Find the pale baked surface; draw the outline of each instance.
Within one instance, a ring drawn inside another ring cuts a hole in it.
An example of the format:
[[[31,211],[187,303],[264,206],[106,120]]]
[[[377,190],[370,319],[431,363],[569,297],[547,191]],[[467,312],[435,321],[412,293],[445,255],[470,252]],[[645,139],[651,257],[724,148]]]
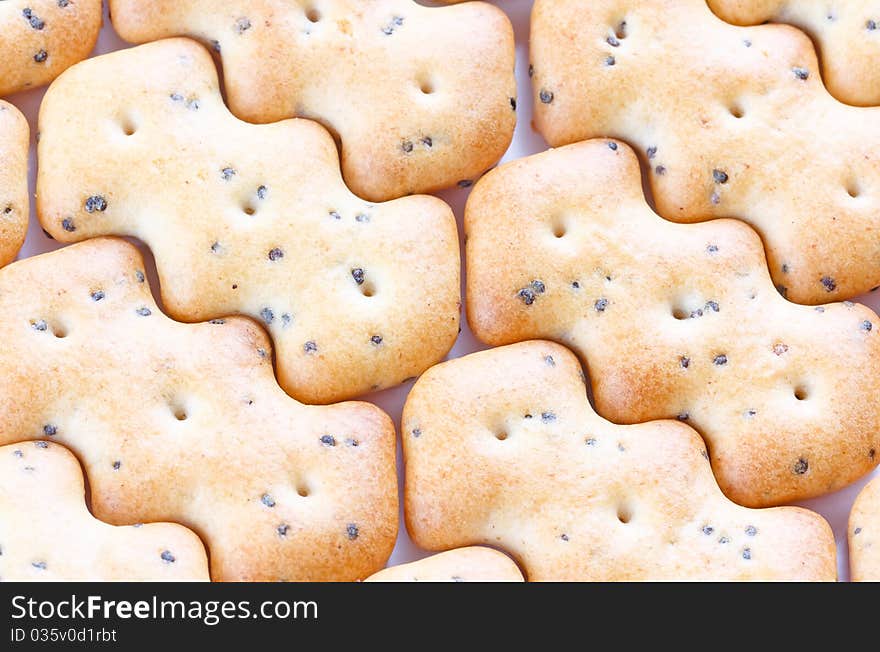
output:
[[[41,106],[37,211],[45,230],[66,243],[102,235],[134,235],[149,245],[156,257],[164,305],[175,319],[194,322],[232,314],[247,314],[266,326],[276,345],[278,381],[293,396],[308,403],[326,403],[393,386],[419,373],[446,355],[457,337],[460,308],[459,249],[455,219],[448,205],[433,196],[413,196],[383,204],[366,203],[347,190],[340,176],[336,151],[329,134],[313,121],[295,120],[256,126],[234,119],[223,104],[213,63],[206,49],[188,39],[171,39],[94,58],[73,67],[51,86]]]
[[[814,41],[818,47],[824,82],[831,94],[847,104],[864,106],[880,104],[880,0],[853,0],[831,3],[826,0],[708,0],[709,6],[721,19],[739,25],[757,25],[768,21],[793,25],[805,31]]]
[[[880,478],[876,478],[866,485],[859,494],[853,505],[848,524],[848,534],[851,580],[858,581],[880,582]]]
[[[48,83],[71,65],[87,57],[96,43],[102,22],[102,0],[4,0],[0,5],[0,96],[9,94]]]
[[[27,181],[28,167],[29,128],[26,119],[15,106],[0,100],[0,266],[7,264],[14,259],[24,241],[29,217],[29,207]]]
[[[312,5],[286,0],[233,0],[220,4],[213,0],[110,0],[114,27],[125,40],[139,43],[177,35],[193,36],[215,50],[222,59],[228,100],[233,113],[248,121],[264,123],[296,116],[316,119],[340,136],[344,177],[356,194],[375,202],[418,192],[428,192],[477,178],[501,157],[511,141],[516,119],[516,88],[514,76],[514,40],[512,26],[502,10],[478,1],[455,7],[424,7],[410,0],[326,0]]]
[[[414,541],[430,550],[484,543],[498,546],[516,557],[529,581],[691,580],[835,580],[835,545],[830,527],[819,515],[796,507],[750,510],[726,500],[715,482],[699,435],[682,423],[663,421],[620,427],[598,417],[589,405],[578,361],[566,348],[549,342],[532,341],[468,355],[433,367],[417,382],[405,404],[402,429],[406,468],[406,520]]]
[[[553,147],[595,137],[616,137],[633,145],[649,168],[648,181],[661,216],[683,223],[733,216],[751,224],[762,235],[773,280],[794,302],[813,303],[854,297],[880,284],[880,109],[842,106],[824,89],[813,44],[801,30],[785,25],[738,27],[719,20],[702,0],[647,0],[635,4],[616,0],[536,0],[532,16],[531,49],[536,126]]]
[[[507,555],[490,548],[476,546],[446,551],[417,561],[384,569],[366,579],[365,582],[523,582],[523,577],[517,566]]]
[[[360,580],[383,567],[394,545],[398,518],[394,427],[386,414],[369,403],[309,407],[290,399],[273,380],[270,342],[259,325],[240,317],[193,325],[171,322],[155,305],[143,275],[143,261],[134,246],[117,239],[96,239],[12,264],[0,272],[0,444],[25,439],[50,439],[75,451],[88,475],[94,516],[113,525],[170,520],[194,530],[207,545],[213,580]]]
[[[0,446],[0,579],[7,581],[49,581],[74,580],[97,581],[156,581],[209,580],[206,552],[198,537],[182,526],[168,523],[136,524],[114,527],[93,518],[84,501],[84,487],[82,471],[76,458],[62,446],[44,440]]]
[[[880,320],[869,308],[851,303],[811,307],[788,303],[772,286],[758,236],[742,222],[727,219],[692,225],[673,224],[658,217],[644,201],[637,157],[620,141],[593,140],[514,161],[490,173],[476,186],[466,206],[468,319],[475,335],[487,344],[498,345],[534,338],[551,339],[571,346],[589,366],[596,408],[605,417],[620,424],[679,417],[704,435],[719,484],[732,500],[754,507],[781,504],[835,491],[873,469],[880,458]]]

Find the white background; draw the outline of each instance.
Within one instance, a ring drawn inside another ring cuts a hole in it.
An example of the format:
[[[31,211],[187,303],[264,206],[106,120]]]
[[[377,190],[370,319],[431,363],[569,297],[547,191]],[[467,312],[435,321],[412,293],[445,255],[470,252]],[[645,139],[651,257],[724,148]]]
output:
[[[531,127],[532,93],[527,71],[528,60],[529,14],[533,0],[497,0],[492,2],[505,10],[513,22],[517,44],[518,122],[513,142],[503,160],[512,160],[548,149],[545,140]],[[35,186],[36,159],[34,143],[37,130],[37,112],[45,89],[37,89],[5,98],[23,111],[28,119],[31,129],[30,175],[31,217],[27,239],[19,257],[27,257],[57,248],[58,244],[45,237],[36,219],[33,197]],[[869,479],[865,478],[843,490],[802,504],[819,512],[831,523],[837,543],[839,575],[842,580],[849,578],[846,534],[848,514],[858,492]],[[390,414],[399,428],[402,407],[412,382],[402,386],[366,397],[380,406]],[[430,553],[415,546],[406,532],[401,508],[401,528],[396,547],[389,563],[392,565],[421,558]],[[128,47],[116,34],[106,15],[105,7],[105,21],[94,55]],[[461,335],[449,357],[458,357],[486,347],[477,342],[463,318]],[[458,219],[460,232],[464,205],[469,191],[456,189],[437,194],[451,205]],[[152,287],[158,302],[158,284],[152,259],[145,247],[141,247],[146,257]],[[867,304],[876,311],[880,311],[880,292],[857,300]],[[398,458],[398,468],[402,471],[402,462]],[[400,479],[401,491],[403,478],[401,472]]]

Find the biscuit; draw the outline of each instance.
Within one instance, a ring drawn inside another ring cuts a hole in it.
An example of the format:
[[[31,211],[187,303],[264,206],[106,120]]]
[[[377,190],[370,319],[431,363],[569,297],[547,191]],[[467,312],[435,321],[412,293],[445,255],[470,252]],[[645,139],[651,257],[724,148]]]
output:
[[[533,341],[477,353],[434,366],[417,381],[403,409],[403,441],[406,467],[405,498],[407,528],[417,544],[432,550],[484,543],[500,547],[517,559],[529,581],[699,580],[835,580],[835,546],[830,526],[817,514],[793,506],[753,511],[726,500],[714,480],[701,439],[688,425],[668,420],[621,427],[601,419],[590,407],[577,358],[565,348],[549,342]]]
[[[880,104],[880,2],[876,0],[853,0],[843,3],[830,3],[824,0],[708,0],[709,7],[723,20],[739,25],[757,25],[768,21],[791,24],[805,31],[817,44],[821,62],[823,79],[830,93],[846,104],[863,106]]]
[[[602,416],[620,424],[667,418],[683,420],[704,435],[719,484],[731,500],[753,507],[780,504],[832,492],[867,473],[880,459],[880,320],[869,308],[851,303],[812,307],[788,303],[771,285],[759,237],[742,222],[727,219],[683,226],[661,219],[645,204],[638,161],[632,150],[619,141],[593,140],[540,154],[502,166],[482,179],[470,196],[465,215],[468,317],[474,335],[487,344],[498,345],[529,339],[551,339],[572,347],[589,366],[596,408]]]
[[[102,23],[102,0],[6,0],[0,3],[0,91],[0,95],[7,95],[26,89],[47,84],[71,65],[86,58],[95,46]]]
[[[446,356],[457,336],[460,310],[459,251],[457,228],[451,209],[437,197],[415,196],[375,205],[351,195],[341,180],[335,147],[328,133],[314,122],[299,119],[255,127],[232,118],[222,102],[215,69],[207,51],[192,40],[172,39],[93,58],[72,68],[51,86],[41,106],[37,211],[47,232],[64,243],[102,235],[132,235],[149,245],[156,257],[164,305],[174,319],[200,321],[232,314],[247,314],[266,326],[276,345],[279,383],[295,398],[310,403],[328,403],[399,384]]]
[[[218,9],[215,0],[110,0],[114,27],[125,40],[139,43],[177,35],[190,35],[213,49],[222,59],[228,103],[236,115],[251,122],[268,123],[291,117],[314,118],[329,128],[340,142],[344,177],[355,193],[371,201],[382,201],[413,193],[430,192],[459,183],[468,184],[499,160],[511,141],[516,119],[513,28],[503,11],[480,1],[443,9],[424,7],[411,0],[325,0],[315,3],[280,0],[231,0]]]
[[[596,137],[616,137],[633,145],[649,168],[648,180],[659,214],[672,221],[689,222],[732,216],[750,223],[763,238],[774,283],[794,302],[814,304],[856,296],[880,284],[880,220],[880,108],[858,108],[840,104],[824,89],[813,44],[803,32],[784,24],[737,28],[716,18],[703,0],[646,0],[636,4],[615,0],[536,0],[532,16],[531,49],[536,126],[553,147]]]
[[[27,182],[28,166],[29,128],[26,119],[17,108],[10,104],[0,100],[0,179],[0,266],[5,265],[13,260],[24,242],[29,216],[29,203]]]
[[[367,578],[365,582],[523,582],[522,574],[514,562],[504,554],[494,549],[476,546],[446,551],[414,562],[403,564],[385,569]]]
[[[851,577],[852,581],[865,581],[876,582],[880,581],[880,476],[869,482],[858,495],[850,513],[848,537]]]
[[[270,344],[263,330],[247,318],[233,317],[200,324],[180,324],[169,319],[156,307],[144,276],[143,260],[136,248],[120,239],[96,239],[11,264],[0,273],[0,445],[22,439],[46,439],[68,446],[83,463],[89,482],[94,516],[114,525],[159,521],[176,522],[198,533],[208,549],[213,580],[359,580],[384,567],[395,543],[398,514],[394,427],[386,414],[369,403],[349,403],[330,406],[305,406],[288,397],[273,379]]]
[[[180,525],[164,523],[114,527],[93,518],[85,505],[83,476],[77,459],[63,447],[40,440],[0,447],[0,579],[10,581],[44,580],[48,581],[71,580],[107,581],[208,580],[206,551],[197,536]]]

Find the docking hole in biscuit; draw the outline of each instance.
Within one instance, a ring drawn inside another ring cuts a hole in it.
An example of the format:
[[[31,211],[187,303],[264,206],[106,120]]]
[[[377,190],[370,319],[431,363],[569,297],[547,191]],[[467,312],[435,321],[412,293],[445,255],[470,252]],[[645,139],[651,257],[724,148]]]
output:
[[[116,525],[162,520],[184,524],[202,538],[209,552],[211,577],[216,580],[361,580],[384,566],[396,540],[398,511],[394,428],[388,416],[367,402],[308,407],[290,398],[277,384],[272,369],[272,348],[264,331],[250,319],[234,316],[197,324],[174,322],[154,304],[138,249],[120,239],[99,238],[13,263],[0,271],[0,406],[0,446],[24,439],[50,439],[71,449],[81,459],[89,480],[92,511],[98,519]],[[50,331],[60,334],[56,319],[33,315],[63,315],[63,325],[74,334],[59,347]],[[183,551],[170,546],[168,564],[184,565]],[[4,514],[0,508],[0,545],[4,545]],[[53,550],[43,534],[32,543]],[[20,444],[25,452],[46,442]],[[21,351],[28,351],[28,365],[20,364]]]
[[[86,507],[83,475],[79,463],[71,452],[57,444],[39,440],[19,442],[0,447],[0,577],[8,581],[188,581],[209,579],[206,552],[198,537],[181,525],[166,523],[151,523],[133,527],[129,524],[113,526],[95,519]]]
[[[708,0],[718,14],[755,27],[739,27],[719,20],[704,0],[646,0],[636,3],[619,0],[536,0],[532,12],[530,47],[535,126],[553,148],[611,134],[646,154],[651,168],[646,180],[659,214],[670,221],[689,223],[734,217],[748,223],[762,236],[773,282],[792,302],[812,304],[855,297],[880,284],[880,245],[877,238],[864,236],[880,229],[880,106],[843,105],[824,88],[815,47],[806,34],[786,25],[761,25],[764,20],[794,23],[820,38],[825,78],[833,92],[843,90],[842,100],[863,104],[847,90],[866,90],[880,105],[880,38],[864,28],[870,14],[867,2],[840,3],[839,21],[826,20],[827,2],[815,0]],[[628,39],[612,34],[608,16],[618,16],[625,6]],[[840,192],[836,170],[846,170],[857,183]]]
[[[333,141],[318,124],[302,119],[267,125],[244,124],[229,114],[220,95],[214,63],[205,49],[188,39],[171,39],[97,57],[73,67],[51,86],[42,104],[37,203],[44,230],[63,243],[104,235],[131,235],[145,242],[155,255],[164,305],[171,316],[186,322],[210,320],[232,314],[248,315],[266,327],[275,342],[278,381],[294,398],[313,403],[326,403],[397,385],[445,357],[457,337],[460,311],[459,249],[457,228],[451,209],[436,197],[410,196],[383,204],[366,203],[344,187]],[[119,137],[119,116],[129,116],[131,97],[138,96],[136,137]],[[407,141],[415,154],[440,143],[423,134]],[[380,349],[371,340],[377,334],[383,339]],[[368,302],[351,290],[355,285]]]
[[[670,420],[623,426],[603,420],[590,407],[577,358],[563,346],[545,341],[528,341],[469,355],[434,366],[417,381],[404,406],[402,429],[420,436],[403,438],[405,469],[405,511],[409,532],[416,544],[433,551],[480,544],[496,546],[516,559],[530,581],[686,580],[834,580],[836,575],[835,546],[830,526],[818,514],[799,508],[747,509],[727,500],[715,482],[700,436],[688,426]],[[512,420],[537,404],[554,419],[517,430],[517,446],[486,446],[484,422],[508,415]]]
[[[786,302],[771,282],[759,237],[741,221],[721,220],[685,225],[663,220],[645,203],[637,155],[622,142],[595,140],[556,149],[503,165],[482,178],[470,195],[465,212],[468,317],[473,333],[486,344],[499,345],[535,338],[551,339],[572,347],[589,366],[597,411],[616,423],[634,423],[655,419],[678,419],[705,436],[720,486],[732,500],[754,507],[782,504],[831,492],[863,476],[879,462],[868,453],[880,446],[880,331],[875,313],[852,302],[813,307]],[[726,188],[737,181],[728,168],[717,163],[707,170],[715,188]],[[564,214],[567,231],[563,241],[549,235],[546,228]],[[806,461],[809,472],[793,472],[800,458]],[[662,150],[647,150],[648,159],[662,157]],[[823,279],[831,292],[836,279]]]
[[[114,27],[125,40],[141,43],[174,36],[191,36],[218,53],[222,62],[226,92],[232,113],[251,123],[273,123],[296,116],[318,120],[339,137],[344,178],[356,194],[375,202],[452,187],[462,179],[475,179],[499,160],[511,142],[516,121],[515,53],[513,27],[502,10],[481,1],[448,7],[427,7],[411,0],[324,0],[316,4],[280,1],[225,0],[222,11],[198,0],[111,0],[110,5]],[[424,147],[417,144],[424,135],[432,138],[433,145]]]

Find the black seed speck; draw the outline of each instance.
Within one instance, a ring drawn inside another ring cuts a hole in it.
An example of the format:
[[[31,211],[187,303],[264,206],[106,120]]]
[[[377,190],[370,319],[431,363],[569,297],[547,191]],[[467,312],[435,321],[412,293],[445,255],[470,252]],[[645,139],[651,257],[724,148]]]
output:
[[[547,365],[551,367],[555,367],[556,365],[555,361],[553,357],[549,355],[545,356],[544,355],[544,360]]]
[[[284,257],[284,253],[282,249],[276,247],[272,249],[268,252],[268,257],[270,261],[274,262]]]
[[[745,534],[748,536],[752,537],[756,536],[757,532],[757,528],[752,525],[750,525],[745,528]]]
[[[530,63],[528,70],[528,75],[531,79],[533,77],[534,73],[534,66],[531,64]]]
[[[121,461],[118,460],[113,462],[112,467],[115,470],[119,470],[121,467]]]
[[[276,505],[274,498],[270,494],[266,493],[261,496],[261,502],[266,506],[271,508]]]
[[[853,532],[855,536],[861,533],[862,529],[861,527],[856,527]]]
[[[236,20],[235,29],[237,33],[241,34],[251,28],[251,23],[249,19],[245,17],[242,17]]]
[[[106,296],[103,290],[97,290],[92,292],[90,296],[91,296],[92,300],[96,302],[103,300]]]
[[[578,281],[574,281],[571,283],[571,287],[574,289],[578,289],[580,288],[580,284]]]
[[[665,175],[666,171],[666,169],[664,166],[660,165],[655,167],[655,173],[660,176]]]
[[[614,56],[610,55],[605,58],[604,62],[606,66],[613,66],[616,64],[616,60]]]
[[[752,41],[748,39],[744,39],[743,42],[744,44],[747,48],[752,46]]]
[[[45,449],[49,446],[48,442],[42,441],[36,441],[34,445],[38,448]]]
[[[876,449],[872,448],[871,447],[868,454],[870,459],[874,459],[876,455]]]
[[[137,308],[136,312],[139,316],[143,316],[144,317],[149,316],[153,313],[152,312],[149,308],[145,307],[142,307],[138,309]]]
[[[266,186],[262,185],[258,187],[257,192],[257,197],[262,200],[266,198],[268,190]]]
[[[727,364],[728,360],[727,356],[724,354],[719,354],[714,357],[713,362],[715,365],[722,366]]]
[[[683,356],[681,356],[679,360],[681,368],[687,369],[690,365],[690,361],[689,357]]]
[[[710,201],[713,205],[717,205],[720,203],[721,199],[720,195],[716,192],[713,192],[711,196],[710,197]]]
[[[613,35],[607,38],[606,41],[610,46],[614,47],[618,47],[620,44],[619,40]]]
[[[712,175],[713,173],[713,178],[715,183],[720,184],[726,184],[729,178],[728,174],[723,171],[718,169],[714,169]]]
[[[351,270],[351,274],[357,285],[362,285],[365,281],[365,271],[361,268],[355,268]]]
[[[871,332],[873,328],[873,325],[871,321],[866,320],[861,323],[860,328],[862,330],[866,332]]]
[[[709,244],[706,249],[707,253],[713,254],[718,252],[719,249],[717,245],[713,244]]]
[[[826,276],[821,279],[821,283],[824,287],[827,292],[831,292],[835,291],[837,287],[836,282],[832,277]]]
[[[649,146],[646,151],[648,159],[650,160],[655,158],[657,151],[658,148],[655,146]]]
[[[215,52],[220,53],[221,51],[221,45],[219,41],[215,39],[211,41],[211,43],[212,47]]]
[[[418,438],[420,437],[422,433],[421,429],[417,428],[416,428],[411,431],[411,433],[414,438]]]
[[[89,213],[100,212],[104,212],[107,208],[108,205],[106,199],[102,196],[99,195],[89,196],[85,202],[84,207],[85,211]]]
[[[378,335],[372,335],[370,339],[371,343],[376,346],[382,344],[383,340],[382,336]]]
[[[40,570],[46,570],[47,566],[46,562],[44,561],[37,561],[31,563],[32,567],[33,567]]]
[[[711,300],[706,303],[706,307],[707,311],[710,310],[716,313],[720,311],[720,307],[718,303],[713,300]]]
[[[541,413],[542,422],[547,423],[555,421],[557,417],[554,413],[549,411],[546,411]]]
[[[145,281],[145,276],[143,272],[139,270],[136,270],[135,275],[138,282],[139,283],[144,283]]]
[[[43,431],[44,435],[49,436],[55,436],[57,433],[57,427],[53,424],[47,424],[43,426]]]
[[[304,343],[303,348],[304,353],[308,354],[312,354],[318,351],[318,347],[314,341],[308,341]]]
[[[609,141],[607,144],[609,148],[613,151],[616,151],[618,148],[618,144],[612,141]]]
[[[351,523],[347,525],[346,532],[349,540],[354,540],[358,538],[359,534],[359,527],[355,524]]]
[[[712,535],[714,531],[714,527],[710,525],[703,525],[702,530],[703,534],[708,536]]]
[[[757,415],[757,411],[753,409],[748,409],[744,414],[746,417],[751,418]]]
[[[336,442],[335,438],[331,435],[325,435],[320,438],[320,442],[325,446],[331,447],[336,446]]]
[[[182,102],[184,99],[183,95],[175,92],[169,95],[170,99],[175,102]]]
[[[799,458],[797,462],[793,465],[793,473],[797,475],[803,475],[808,471],[809,465],[807,460],[803,458]]]
[[[718,543],[722,544],[726,544],[730,542],[730,538],[726,536],[722,536],[718,539]]]
[[[410,153],[412,152],[414,147],[412,142],[407,140],[401,143],[401,147],[405,154],[406,153]]]
[[[869,19],[866,23],[866,28],[868,31],[872,31],[877,30],[878,26],[878,22],[872,19]]]
[[[509,100],[512,110],[516,111],[517,107],[517,102],[515,98],[511,97]]]
[[[27,19],[31,27],[36,30],[42,30],[45,26],[45,22],[33,13],[30,8],[25,8],[22,12],[23,17]]]
[[[213,325],[223,325],[226,323],[224,319],[211,319],[209,323]]]
[[[797,78],[801,80],[806,80],[809,76],[809,72],[807,69],[800,67],[795,67],[791,70]]]
[[[224,181],[229,181],[232,177],[236,175],[236,171],[232,168],[227,166],[221,170],[221,176]]]
[[[46,61],[48,57],[48,53],[44,49],[40,49],[33,57],[34,61],[38,63],[42,63]]]
[[[560,539],[563,541],[568,542],[570,539],[568,535],[564,533],[560,535]]]
[[[64,218],[61,223],[64,230],[68,232],[72,232],[76,231],[76,226],[71,218]]]
[[[161,554],[161,558],[163,562],[168,563],[174,563],[176,560],[175,556],[168,550],[164,550]]]
[[[21,450],[15,450],[13,453],[14,456],[18,458],[22,458],[23,456],[23,454]]]
[[[545,104],[549,104],[553,102],[554,98],[554,93],[545,89],[542,89],[539,95],[541,102]]]
[[[282,524],[278,526],[277,526],[276,530],[277,534],[281,537],[286,537],[290,526],[287,524]]]
[[[519,289],[517,296],[522,300],[525,305],[531,305],[535,302],[536,295],[533,289],[529,287]]]
[[[270,307],[266,307],[261,310],[260,315],[262,319],[267,325],[273,323],[275,316],[273,311]]]
[[[69,4],[69,0],[57,0],[57,4],[59,8],[66,8]]]
[[[329,216],[334,219],[337,220],[341,220],[342,218],[340,214],[336,211],[329,211]]]
[[[421,139],[422,144],[427,148],[432,148],[433,146],[433,140],[431,137],[427,136]]]
[[[355,216],[355,220],[360,223],[365,223],[370,221],[370,217],[368,214],[364,213],[360,213]]]
[[[34,330],[42,332],[46,331],[48,328],[48,323],[44,320],[37,320],[39,321],[31,322],[31,326]]]
[[[682,412],[677,415],[677,420],[684,422],[688,421],[690,417],[688,412]]]
[[[359,446],[359,442],[357,439],[351,438],[346,438],[344,441],[345,444],[350,447],[357,447]]]

